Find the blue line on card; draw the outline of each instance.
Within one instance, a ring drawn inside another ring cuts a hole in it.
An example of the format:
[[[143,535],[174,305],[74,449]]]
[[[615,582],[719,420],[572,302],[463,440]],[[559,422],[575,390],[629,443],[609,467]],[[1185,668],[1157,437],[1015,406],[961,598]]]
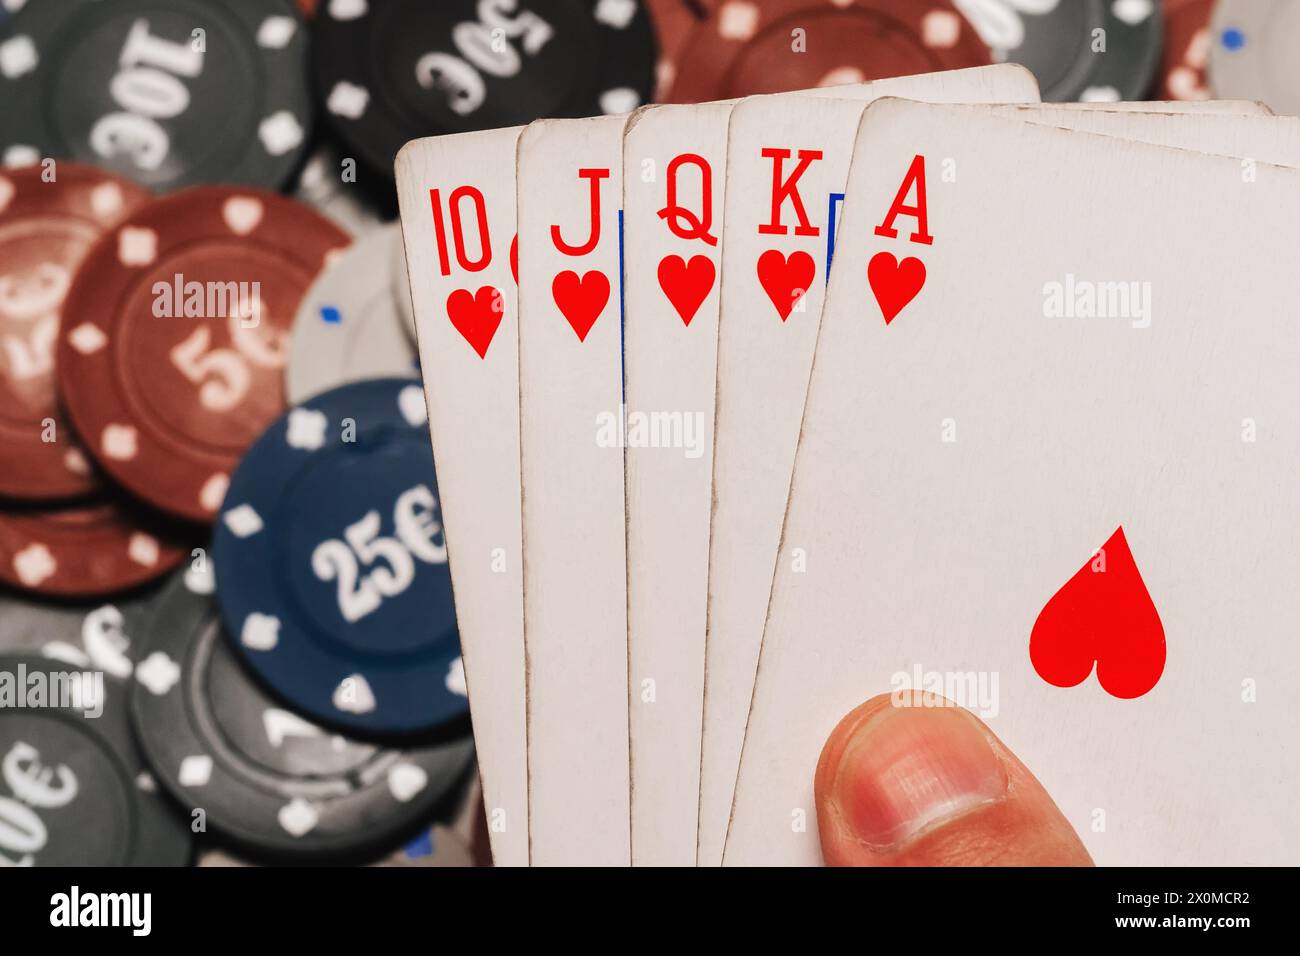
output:
[[[824,281],[828,282],[831,264],[835,247],[837,228],[837,224],[839,208],[845,197],[845,193],[829,193],[828,210],[827,247],[825,277]]]
[[[620,310],[620,346],[621,376],[620,393],[623,399],[626,400],[626,384],[625,380],[626,360],[625,327],[625,302],[623,277],[624,273],[624,213],[621,208],[618,212],[618,237],[619,259],[618,281]]]

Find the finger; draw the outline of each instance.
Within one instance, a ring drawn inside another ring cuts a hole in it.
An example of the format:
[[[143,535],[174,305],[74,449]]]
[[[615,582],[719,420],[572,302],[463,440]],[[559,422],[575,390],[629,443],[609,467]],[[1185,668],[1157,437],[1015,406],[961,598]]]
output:
[[[879,866],[1088,865],[1093,864],[1080,840],[1039,782],[977,717],[939,696],[879,695],[845,716],[829,737],[818,764],[815,781],[816,805],[824,860],[831,865]]]

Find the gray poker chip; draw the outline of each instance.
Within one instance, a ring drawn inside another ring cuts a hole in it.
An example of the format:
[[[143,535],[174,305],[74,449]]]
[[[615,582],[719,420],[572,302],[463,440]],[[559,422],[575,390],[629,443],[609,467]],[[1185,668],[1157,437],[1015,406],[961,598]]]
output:
[[[389,868],[468,868],[476,865],[473,854],[452,829],[436,823],[404,846],[366,865]],[[259,864],[223,847],[209,847],[200,852],[196,865],[200,867],[247,867]]]
[[[1143,99],[1150,89],[1160,63],[1163,23],[1159,0],[953,0],[999,60],[1017,62],[1028,68],[1037,77],[1044,102],[1108,102]]]
[[[299,13],[285,0],[31,0],[0,25],[0,158],[9,166],[33,164],[47,157],[80,160],[116,172],[160,193],[195,184],[216,182],[277,188],[288,180],[303,159],[315,111],[307,76],[308,35]]]
[[[131,677],[134,659],[131,637],[156,587],[124,600],[75,602],[38,599],[0,591],[0,654],[37,656],[59,661],[80,668],[93,668],[123,682]]]
[[[376,378],[415,376],[419,373],[413,339],[398,306],[393,277],[401,228],[394,224],[369,231],[330,263],[305,295],[295,317],[285,375],[287,399],[293,405],[341,385]]]
[[[335,148],[327,145],[318,148],[308,157],[298,177],[294,190],[295,197],[325,215],[354,237],[364,234],[392,219],[393,215],[383,208],[383,203],[359,181],[343,182],[343,160]]]
[[[280,861],[315,862],[364,862],[393,851],[426,830],[463,788],[473,760],[473,741],[462,733],[397,749],[355,740],[323,729],[280,705],[241,667],[223,630],[212,594],[215,585],[210,570],[191,569],[171,581],[161,596],[136,669],[130,697],[131,719],[146,755],[172,796],[243,856]]]
[[[191,860],[193,840],[182,815],[160,792],[132,741],[127,712],[126,685],[92,668],[81,668],[50,657],[0,656],[0,803],[0,865],[31,866],[184,866]]]
[[[331,0],[321,5],[312,23],[312,71],[322,112],[347,151],[376,174],[391,179],[396,154],[408,141],[421,137],[521,125],[542,117],[577,117],[626,113],[651,100],[657,51],[653,25],[641,0],[531,0],[527,3],[472,0]]]
[[[1300,115],[1300,60],[1296,57],[1295,38],[1300,35],[1300,4],[1278,0],[1220,0],[1215,7],[1211,26],[1212,42],[1209,60],[1209,83],[1217,97],[1263,101],[1277,114]]]

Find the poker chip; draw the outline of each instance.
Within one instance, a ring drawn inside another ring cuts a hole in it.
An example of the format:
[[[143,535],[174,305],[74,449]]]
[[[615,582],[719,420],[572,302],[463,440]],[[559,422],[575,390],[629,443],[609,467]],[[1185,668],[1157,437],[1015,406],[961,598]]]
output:
[[[135,657],[132,638],[141,615],[146,615],[158,588],[150,588],[122,598],[78,601],[38,599],[29,595],[0,591],[0,655],[38,656],[66,663],[75,667],[100,671],[115,679],[126,680],[132,675]]]
[[[264,191],[229,187],[192,187],[142,207],[90,250],[67,295],[56,363],[59,385],[73,425],[100,466],[136,496],[166,512],[193,521],[211,521],[224,497],[231,471],[244,450],[284,409],[283,380],[291,324],[302,298],[330,255],[347,244],[347,235],[306,206]]]
[[[1104,102],[1143,99],[1150,88],[1160,61],[1162,45],[1162,18],[1157,0],[1043,0],[1028,10],[1016,0],[954,0],[998,59],[1021,63],[1037,77],[1043,102],[1093,101]],[[1099,37],[1105,37],[1105,51],[1093,49]]]
[[[467,701],[423,390],[410,379],[383,379],[345,386],[323,394],[288,412],[251,447],[235,474],[218,522],[213,548],[223,618],[241,657],[278,695],[301,712],[326,725],[368,734],[416,734],[465,718]]]
[[[473,757],[473,742],[465,736],[400,750],[352,740],[325,730],[275,703],[241,666],[224,634],[212,596],[213,582],[210,564],[205,571],[191,569],[171,582],[159,600],[129,698],[132,719],[142,747],[165,787],[187,808],[202,809],[209,828],[251,854],[299,861],[364,857],[388,851],[422,827],[465,782]]]
[[[655,33],[659,57],[656,68],[656,102],[665,100],[675,78],[682,66],[681,52],[694,30],[708,15],[704,0],[646,0],[646,5]]]
[[[990,63],[989,50],[949,0],[926,0],[905,4],[880,0],[730,0],[718,3],[708,18],[696,27],[678,49],[674,79],[665,99],[671,102],[688,103],[872,80],[880,78],[986,65]]]
[[[32,656],[0,656],[0,686],[9,685],[0,696],[0,809],[0,863],[24,866],[183,866],[191,859],[192,843],[186,822],[159,792],[133,743],[128,722],[125,687],[95,671],[79,671],[61,661]]]
[[[98,484],[87,457],[58,407],[54,366],[54,349],[64,298],[79,265],[96,238],[148,201],[148,193],[133,183],[81,164],[62,162],[50,167],[37,166],[0,172],[0,496],[27,501],[51,501],[89,494]]]
[[[1207,84],[1207,69],[1212,41],[1210,26],[1215,0],[1164,0],[1162,8],[1164,23],[1164,42],[1156,98],[1163,100],[1207,100],[1212,96]]]
[[[295,318],[284,385],[291,405],[341,385],[362,380],[416,374],[417,366],[412,336],[401,313],[394,285],[395,242],[400,242],[400,229],[396,224],[369,233],[330,263],[305,296]]]
[[[386,209],[387,202],[359,182],[344,182],[342,178],[342,159],[333,147],[323,145],[311,155],[303,166],[294,191],[295,197],[324,215],[353,236],[364,234],[385,221],[393,219],[395,214]]]
[[[161,577],[179,565],[189,553],[183,534],[175,527],[121,499],[106,496],[72,505],[0,510],[0,581],[28,592],[59,597],[87,597],[104,596],[136,588]]]
[[[1300,115],[1300,66],[1294,54],[1294,37],[1300,34],[1300,5],[1272,0],[1222,0],[1215,6],[1211,27],[1213,37],[1209,65],[1210,83],[1217,97],[1263,101],[1277,114]]]
[[[419,137],[521,125],[542,117],[569,117],[626,113],[650,100],[656,55],[653,30],[640,0],[531,0],[526,6],[465,0],[325,0],[312,23],[313,73],[326,118],[350,149],[372,169],[390,178],[395,155],[406,142]]]
[[[398,868],[465,868],[477,865],[472,850],[467,847],[446,827],[435,825],[412,840],[407,845],[368,865],[377,867]],[[201,867],[250,867],[258,864],[221,848],[208,848],[199,853],[197,864]]]
[[[6,165],[25,165],[49,156],[95,163],[158,191],[215,181],[277,188],[286,181],[300,162],[313,121],[313,108],[307,76],[308,37],[300,17],[287,0],[41,0],[27,4],[0,28],[0,99],[7,105],[0,113],[0,155]]]

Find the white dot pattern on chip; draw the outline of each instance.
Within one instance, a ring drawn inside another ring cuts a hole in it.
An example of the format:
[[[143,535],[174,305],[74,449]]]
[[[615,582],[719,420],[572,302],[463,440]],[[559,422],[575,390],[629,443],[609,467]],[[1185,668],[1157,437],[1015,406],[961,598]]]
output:
[[[616,87],[605,91],[600,98],[600,108],[605,115],[617,115],[633,111],[641,105],[640,95],[634,89],[627,87]]]
[[[929,49],[950,49],[956,45],[960,37],[962,26],[961,16],[955,12],[939,10],[928,13],[922,20],[922,42]]]
[[[118,236],[118,260],[125,267],[141,267],[151,265],[157,258],[158,236],[154,230],[140,227],[126,227],[121,230]]]
[[[264,524],[257,510],[250,505],[246,503],[229,509],[224,513],[222,519],[227,528],[235,535],[241,539],[246,538],[263,530]]]
[[[104,332],[92,323],[86,322],[80,324],[69,332],[68,339],[71,345],[79,352],[84,355],[90,355],[102,349],[107,343],[107,337]]]
[[[9,79],[16,79],[36,69],[39,64],[39,54],[36,46],[29,35],[17,35],[0,44],[0,74]]]
[[[209,755],[191,755],[183,758],[178,773],[179,782],[185,787],[201,787],[206,785],[212,778],[213,760]]]
[[[206,480],[200,489],[198,498],[199,506],[207,512],[216,512],[221,506],[224,501],[229,485],[229,474],[220,472],[212,475]]]
[[[728,0],[721,9],[718,16],[718,32],[723,39],[736,42],[746,42],[756,34],[760,15],[759,8],[753,3],[742,0]]]
[[[26,586],[33,587],[40,585],[57,571],[57,563],[48,547],[44,543],[34,542],[15,554],[13,561],[13,567],[19,578]]]
[[[290,111],[279,111],[264,119],[259,126],[259,138],[267,152],[273,156],[281,156],[298,147],[304,139],[304,132],[296,117]]]
[[[98,185],[91,191],[91,208],[96,217],[102,221],[108,221],[113,220],[120,216],[125,204],[124,196],[120,186],[116,183],[106,182]]]
[[[328,419],[322,412],[306,408],[296,408],[290,411],[287,421],[286,442],[292,448],[311,451],[321,448],[325,443],[328,426]]]
[[[160,553],[160,547],[157,539],[143,532],[137,532],[131,535],[128,545],[128,554],[131,560],[142,567],[151,568],[157,565]]]
[[[347,713],[362,714],[373,712],[376,706],[376,700],[369,684],[361,674],[353,674],[341,681],[332,696],[332,703],[339,710]]]
[[[278,645],[280,622],[278,618],[272,615],[253,612],[248,615],[241,630],[240,640],[243,645],[253,650],[262,651],[270,651]]]
[[[295,797],[292,801],[281,808],[277,815],[278,821],[283,829],[292,836],[301,837],[311,832],[317,825],[319,821],[319,814],[311,804],[299,797]]]
[[[104,456],[119,461],[129,461],[135,459],[138,453],[138,432],[133,425],[122,423],[115,423],[105,427],[101,436],[100,449]]]
[[[368,91],[363,87],[340,80],[332,89],[327,100],[327,107],[331,113],[352,120],[356,120],[363,116],[367,109],[370,97]]]
[[[296,33],[297,25],[293,18],[285,16],[269,16],[260,25],[256,35],[258,45],[267,49],[282,49],[290,43]]]

